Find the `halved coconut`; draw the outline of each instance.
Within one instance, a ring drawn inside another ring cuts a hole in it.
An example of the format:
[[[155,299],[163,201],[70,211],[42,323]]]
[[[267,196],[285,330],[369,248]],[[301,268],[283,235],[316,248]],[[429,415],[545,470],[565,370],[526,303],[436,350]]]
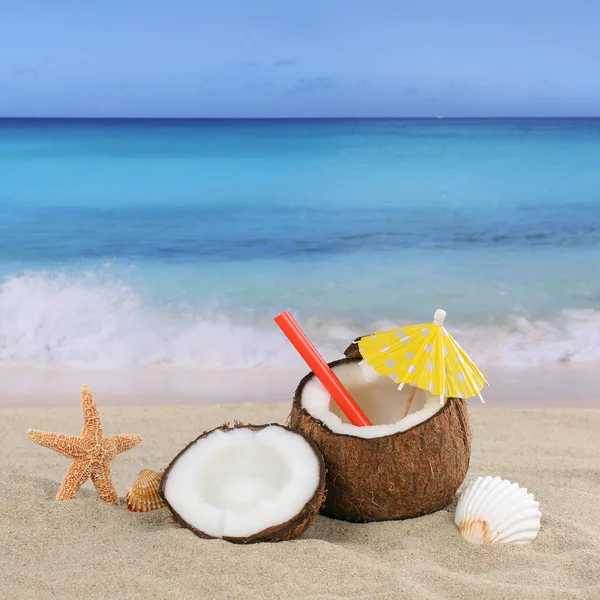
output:
[[[299,536],[308,528],[318,513],[325,496],[325,469],[322,455],[312,441],[282,425],[272,424],[259,426],[236,423],[233,427],[226,424],[204,433],[182,450],[173,460],[164,472],[158,492],[179,523],[200,537],[221,539],[236,543],[273,542],[289,540]]]
[[[328,363],[373,424],[369,427],[353,426],[347,419],[312,372],[303,378],[296,391],[289,420],[291,428],[311,438],[322,452],[327,470],[327,498],[320,512],[328,516],[355,522],[363,522],[410,518],[440,510],[452,501],[467,472],[470,457],[471,435],[466,404],[462,399],[448,398],[441,407],[439,397],[417,388],[408,416],[402,418],[410,386],[405,386],[401,392],[390,378],[381,376],[368,364],[360,365],[360,358],[347,358]]]

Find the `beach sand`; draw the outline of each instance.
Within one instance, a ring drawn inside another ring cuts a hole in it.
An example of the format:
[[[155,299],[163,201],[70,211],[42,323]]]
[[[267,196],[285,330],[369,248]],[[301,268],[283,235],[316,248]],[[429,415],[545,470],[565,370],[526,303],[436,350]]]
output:
[[[296,386],[306,373],[306,369],[283,371],[260,369],[229,371],[202,371],[154,368],[134,370],[110,370],[57,367],[0,367],[0,407],[45,406],[71,406],[77,401],[79,387],[87,382],[103,406],[199,404],[210,405],[225,403],[237,403],[242,399],[247,402],[266,403],[282,402],[292,398]],[[481,366],[491,387],[484,387],[482,393],[489,406],[525,408],[600,408],[600,399],[595,391],[600,389],[600,363],[571,363],[533,367]],[[476,398],[471,400],[471,404],[479,405],[480,401]]]
[[[166,509],[143,515],[127,511],[123,495],[142,468],[161,469],[187,443],[203,431],[235,418],[254,423],[285,422],[290,403],[199,406],[129,406],[131,398],[121,398],[122,406],[103,406],[102,396],[96,394],[106,434],[139,433],[145,438],[141,445],[115,459],[112,472],[122,505],[115,507],[101,502],[89,481],[74,500],[58,503],[53,500],[70,460],[31,442],[24,434],[29,427],[78,435],[82,420],[76,392],[69,407],[2,408],[0,414],[3,447],[0,456],[0,579],[3,599],[159,599],[238,598],[261,599],[408,598],[412,600],[449,598],[534,599],[600,598],[600,410],[550,409],[521,410],[473,405],[470,411],[474,438],[469,478],[492,473],[517,482],[533,491],[542,511],[542,527],[536,540],[530,545],[475,546],[465,541],[454,526],[454,505],[431,515],[405,521],[365,524],[351,524],[320,517],[301,538],[290,542],[244,546],[200,539],[173,524]]]

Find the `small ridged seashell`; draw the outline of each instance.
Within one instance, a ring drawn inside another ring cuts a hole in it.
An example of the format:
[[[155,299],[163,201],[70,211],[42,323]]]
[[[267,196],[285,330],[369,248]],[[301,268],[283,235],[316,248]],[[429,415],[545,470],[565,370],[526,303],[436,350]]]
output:
[[[540,528],[541,511],[532,494],[518,484],[496,477],[488,476],[478,478],[470,483],[461,494],[456,507],[455,522],[464,538],[472,543],[481,544],[511,543],[522,544],[529,543],[535,539]]]
[[[149,469],[145,469],[140,472],[137,479],[127,492],[126,497],[126,501],[128,509],[133,512],[148,512],[159,509],[165,506],[158,493],[159,485],[162,477],[161,473],[156,472]]]

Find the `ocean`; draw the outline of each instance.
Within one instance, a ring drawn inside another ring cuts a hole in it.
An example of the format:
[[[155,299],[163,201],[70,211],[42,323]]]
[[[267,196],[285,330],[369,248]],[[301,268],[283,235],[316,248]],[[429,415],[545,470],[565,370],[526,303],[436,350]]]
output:
[[[446,326],[478,364],[523,365],[600,360],[600,119],[447,120],[0,120],[0,365],[66,366],[117,369],[156,367],[200,370],[302,368],[303,364],[272,320],[281,310],[290,310],[327,359],[336,359],[355,336],[400,324],[430,322],[437,307],[447,310]]]

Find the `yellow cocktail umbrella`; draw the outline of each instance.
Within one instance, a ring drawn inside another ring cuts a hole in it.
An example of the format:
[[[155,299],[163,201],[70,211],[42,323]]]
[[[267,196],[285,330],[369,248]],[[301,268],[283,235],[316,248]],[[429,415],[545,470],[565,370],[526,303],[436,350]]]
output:
[[[378,332],[360,339],[358,343],[360,352],[365,362],[373,367],[377,372],[390,378],[402,388],[406,383],[422,389],[439,396],[442,404],[447,397],[468,398],[478,395],[483,402],[480,391],[487,382],[479,370],[464,350],[445,329],[442,324],[447,313],[439,308],[435,313],[433,323],[422,324],[398,328],[383,332]],[[413,390],[408,400],[410,405],[415,390]]]

